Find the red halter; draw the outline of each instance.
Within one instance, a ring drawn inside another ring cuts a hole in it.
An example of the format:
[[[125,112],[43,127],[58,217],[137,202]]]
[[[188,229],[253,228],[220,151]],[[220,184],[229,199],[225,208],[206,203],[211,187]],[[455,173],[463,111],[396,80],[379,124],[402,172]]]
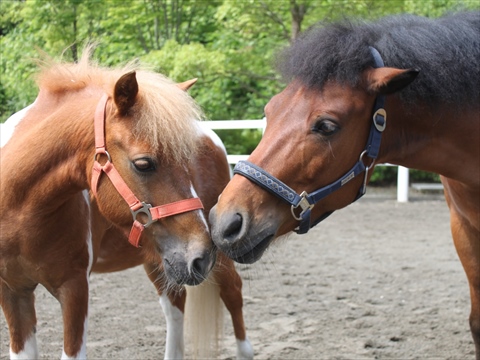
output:
[[[93,166],[91,187],[94,195],[97,196],[97,188],[99,179],[103,171],[108,176],[114,186],[127,203],[130,208],[133,218],[133,225],[129,235],[129,242],[136,247],[139,247],[140,238],[143,230],[154,222],[162,218],[182,213],[199,209],[203,209],[203,204],[199,198],[191,198],[156,207],[139,201],[122,178],[112,163],[110,155],[106,150],[105,139],[105,128],[104,130],[106,104],[108,100],[108,96],[104,94],[97,106],[94,119],[95,139],[95,145],[96,149]],[[142,223],[136,219],[139,213],[145,214],[148,218],[147,223]],[[102,166],[97,160],[100,154],[106,155],[107,159],[106,163]]]

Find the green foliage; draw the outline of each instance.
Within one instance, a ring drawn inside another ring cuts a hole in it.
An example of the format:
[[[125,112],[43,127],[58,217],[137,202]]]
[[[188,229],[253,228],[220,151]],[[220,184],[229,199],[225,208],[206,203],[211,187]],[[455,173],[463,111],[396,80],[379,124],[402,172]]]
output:
[[[429,183],[436,182],[440,182],[440,175],[433,173],[424,171],[416,170],[410,170],[410,181],[413,182],[424,182]]]
[[[392,185],[396,183],[398,171],[398,167],[394,166],[376,166],[374,172],[371,177],[369,184],[375,186],[379,186]],[[409,169],[409,180],[411,183],[414,182],[429,183],[440,182],[440,175],[433,173],[424,171]]]
[[[260,141],[262,136],[262,131],[255,129],[244,129],[242,130],[218,130],[217,132],[220,137],[225,144],[228,154],[250,154],[256,147]]]
[[[40,57],[40,49],[55,58],[61,56],[68,61],[75,61],[79,56],[80,48],[87,42],[98,43],[95,58],[101,65],[112,66],[137,59],[143,64],[161,72],[179,82],[195,77],[200,79],[190,93],[202,106],[209,119],[258,119],[263,117],[263,107],[273,95],[279,92],[284,85],[274,70],[275,57],[278,50],[288,45],[297,34],[320,20],[335,20],[349,15],[369,19],[395,13],[406,12],[435,17],[452,10],[480,8],[479,0],[401,0],[389,1],[367,0],[100,0],[1,0],[0,5],[0,122],[33,101],[38,91],[33,79],[36,69],[35,61]],[[220,133],[230,153],[250,153],[262,135],[256,130],[231,131]],[[387,178],[392,176],[386,167],[373,177]]]
[[[397,166],[376,166],[372,175],[369,182],[370,185],[381,185],[379,186],[387,185],[395,183],[397,176]]]
[[[22,2],[16,1],[2,1],[0,4],[0,36],[4,36],[14,29],[21,21],[22,17],[20,12],[23,6]]]

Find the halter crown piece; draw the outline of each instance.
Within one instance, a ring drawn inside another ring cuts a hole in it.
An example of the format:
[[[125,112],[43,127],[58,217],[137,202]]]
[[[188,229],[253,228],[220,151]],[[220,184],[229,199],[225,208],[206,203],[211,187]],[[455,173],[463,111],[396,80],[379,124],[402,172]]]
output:
[[[242,175],[279,198],[291,205],[292,216],[301,223],[294,231],[299,234],[303,234],[308,232],[310,228],[316,225],[334,212],[332,211],[325,213],[312,223],[310,222],[311,211],[317,202],[324,198],[331,193],[339,189],[365,171],[363,183],[356,197],[353,201],[354,202],[360,198],[365,194],[368,171],[372,168],[379,152],[382,134],[386,126],[386,112],[384,108],[385,99],[385,95],[378,95],[375,101],[370,132],[365,149],[361,153],[357,162],[347,173],[332,183],[310,193],[303,191],[300,195],[288,186],[261,168],[247,161],[239,161],[234,169],[234,174]],[[371,53],[374,61],[374,68],[384,67],[384,63],[378,51],[374,47],[369,47]],[[365,166],[363,159],[365,156],[371,159],[370,166]],[[299,216],[295,212],[297,207],[301,210]]]
[[[203,209],[203,204],[199,198],[191,198],[156,207],[138,200],[123,179],[113,164],[110,155],[106,149],[105,140],[105,112],[108,97],[105,93],[100,100],[97,106],[94,119],[95,139],[95,150],[91,187],[93,194],[97,196],[98,181],[103,172],[107,175],[116,189],[127,203],[132,214],[133,220],[133,224],[128,238],[130,243],[135,247],[139,247],[140,239],[143,230],[159,219],[170,216],[199,209]],[[137,219],[137,214],[146,214],[147,220],[144,224]],[[98,160],[100,155],[104,155],[108,158],[104,165],[101,165]]]

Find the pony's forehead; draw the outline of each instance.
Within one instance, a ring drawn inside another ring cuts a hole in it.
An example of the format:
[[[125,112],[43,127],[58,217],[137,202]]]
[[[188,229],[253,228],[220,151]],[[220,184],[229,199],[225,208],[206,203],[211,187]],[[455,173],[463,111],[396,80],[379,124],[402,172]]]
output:
[[[166,157],[178,162],[185,161],[196,151],[198,139],[195,122],[203,118],[203,115],[200,108],[194,100],[184,91],[179,88],[170,80],[159,74],[149,73],[139,73],[139,94],[141,97],[141,109],[137,110],[138,118],[135,132],[149,141],[152,145],[162,149]]]
[[[139,89],[134,112],[132,116],[132,130],[136,136],[147,142],[156,149],[162,149],[166,158],[176,161],[184,161],[195,151],[198,138],[194,122],[203,118],[202,111],[196,102],[184,91],[177,87],[173,81],[164,75],[140,68],[138,66],[128,65],[121,68],[107,68],[99,66],[90,60],[91,48],[86,48],[79,62],[74,64],[49,61],[44,65],[37,79],[40,89],[54,95],[91,88],[95,89],[95,93],[100,90],[113,97],[116,82],[126,73],[135,71]]]

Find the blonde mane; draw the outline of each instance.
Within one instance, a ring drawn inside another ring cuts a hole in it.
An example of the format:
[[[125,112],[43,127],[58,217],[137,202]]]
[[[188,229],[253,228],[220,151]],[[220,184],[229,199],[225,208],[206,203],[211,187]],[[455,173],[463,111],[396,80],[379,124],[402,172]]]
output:
[[[131,63],[121,68],[106,68],[98,65],[91,60],[93,45],[86,45],[79,63],[69,63],[57,62],[50,59],[43,60],[42,69],[36,80],[40,88],[52,93],[62,93],[70,91],[78,91],[88,87],[100,88],[112,98],[116,81],[127,72],[136,71],[136,75],[139,86],[138,100],[133,109],[133,116],[136,120],[136,126],[131,130],[137,138],[150,142],[151,146],[162,151],[165,159],[180,162],[189,159],[196,150],[197,136],[195,121],[203,119],[203,114],[197,103],[189,96],[187,92],[180,89],[174,82],[163,75],[144,69]]]

